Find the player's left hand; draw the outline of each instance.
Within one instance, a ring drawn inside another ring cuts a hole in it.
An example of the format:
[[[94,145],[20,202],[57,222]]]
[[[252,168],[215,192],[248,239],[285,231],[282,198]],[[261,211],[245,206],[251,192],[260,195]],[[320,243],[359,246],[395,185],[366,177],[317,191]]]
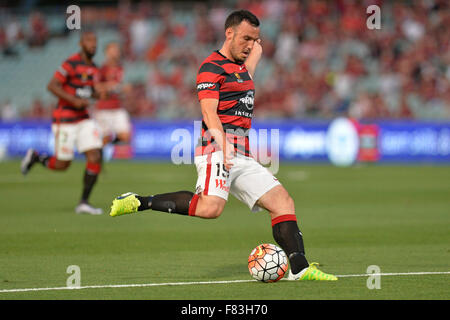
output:
[[[250,55],[252,55],[257,59],[259,60],[261,58],[263,49],[262,50],[261,39],[257,39],[254,43],[253,47],[250,53]]]
[[[252,48],[249,55],[246,60],[245,64],[250,75],[250,77],[253,77],[256,67],[260,60],[262,56],[262,50],[261,39],[256,39],[258,40],[255,40]]]
[[[107,98],[108,94],[108,91],[106,85],[103,83],[98,83],[94,85],[95,92],[96,96],[96,98],[102,99],[102,100]]]

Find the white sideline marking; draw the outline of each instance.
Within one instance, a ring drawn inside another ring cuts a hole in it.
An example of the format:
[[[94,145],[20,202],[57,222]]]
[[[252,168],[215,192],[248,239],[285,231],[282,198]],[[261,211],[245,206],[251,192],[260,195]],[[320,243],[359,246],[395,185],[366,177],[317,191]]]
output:
[[[336,275],[338,278],[353,277],[374,276],[397,276],[416,275],[437,275],[450,274],[450,271],[444,271],[442,272],[417,272],[397,273],[386,273],[358,274],[340,275]]]
[[[121,288],[144,287],[169,286],[195,285],[214,284],[223,284],[242,283],[253,282],[257,281],[252,279],[250,280],[234,280],[212,281],[183,282],[161,283],[135,284],[102,285],[97,285],[74,287],[60,287],[34,288],[8,289],[0,290],[0,293],[22,292],[41,291],[68,290],[94,289],[105,288]],[[439,275],[450,274],[450,270],[445,272],[419,272],[397,273],[390,273],[368,274],[358,274],[336,275],[339,278],[354,277],[379,276],[396,276],[419,275]]]
[[[65,287],[43,288],[32,288],[16,289],[12,289],[0,290],[0,293],[13,292],[43,291],[60,290],[79,290],[84,289],[107,288],[121,288],[144,287],[167,286],[195,285],[212,284],[227,284],[232,283],[253,282],[257,280],[225,280],[223,281],[215,281],[193,282],[184,282],[162,283],[135,284],[108,285],[97,285],[74,287]]]

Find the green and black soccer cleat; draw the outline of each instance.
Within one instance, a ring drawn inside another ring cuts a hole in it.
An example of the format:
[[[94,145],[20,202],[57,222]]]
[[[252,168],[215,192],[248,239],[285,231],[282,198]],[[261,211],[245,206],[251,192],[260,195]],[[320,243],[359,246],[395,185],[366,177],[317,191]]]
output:
[[[123,194],[115,199],[114,199],[111,207],[110,216],[114,217],[126,214],[129,214],[137,212],[139,207],[142,203],[136,198],[136,194],[131,192],[130,192]]]

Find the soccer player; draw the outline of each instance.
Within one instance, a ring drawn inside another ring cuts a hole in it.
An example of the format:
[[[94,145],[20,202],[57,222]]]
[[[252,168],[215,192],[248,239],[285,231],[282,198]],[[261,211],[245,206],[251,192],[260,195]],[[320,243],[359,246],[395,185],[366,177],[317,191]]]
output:
[[[197,146],[195,159],[198,175],[195,194],[187,191],[142,196],[129,192],[122,195],[113,200],[110,215],[117,216],[150,209],[159,211],[209,219],[218,218],[223,210],[230,192],[237,198],[248,205],[251,210],[266,209],[271,217],[273,236],[275,240],[288,255],[291,267],[288,280],[337,280],[336,276],[320,271],[314,263],[309,264],[305,256],[303,237],[297,225],[294,202],[286,190],[276,178],[250,155],[248,135],[253,114],[254,98],[254,84],[252,79],[255,73],[256,66],[262,54],[262,48],[259,36],[259,19],[248,11],[242,10],[231,13],[227,18],[225,24],[225,33],[226,39],[221,49],[212,53],[200,66],[197,77],[197,91],[203,117],[202,128],[202,143]]]
[[[129,143],[131,134],[130,135],[131,128],[129,116],[127,112],[122,106],[120,95],[130,87],[122,84],[123,74],[123,68],[121,65],[121,51],[118,42],[109,42],[105,48],[105,62],[99,70],[99,81],[104,84],[108,92],[107,96],[101,98],[97,101],[94,116],[96,120],[99,124],[102,130],[103,140],[104,146],[108,143],[121,143],[125,144]]]
[[[100,173],[102,161],[101,157],[102,139],[96,124],[90,117],[87,109],[90,103],[88,99],[96,97],[102,89],[96,85],[98,74],[98,69],[94,63],[93,58],[96,52],[97,40],[95,33],[88,31],[83,31],[80,37],[80,52],[73,55],[63,62],[50,81],[47,87],[49,91],[59,98],[57,106],[53,111],[52,129],[55,139],[55,151],[53,156],[41,154],[30,148],[21,162],[21,172],[26,175],[33,166],[38,163],[51,170],[62,171],[68,169],[74,156],[75,148],[81,153],[85,153],[86,167],[84,174],[82,195],[79,203],[75,209],[75,213],[85,213],[96,215],[103,213],[101,208],[96,208],[89,204],[88,199]]]

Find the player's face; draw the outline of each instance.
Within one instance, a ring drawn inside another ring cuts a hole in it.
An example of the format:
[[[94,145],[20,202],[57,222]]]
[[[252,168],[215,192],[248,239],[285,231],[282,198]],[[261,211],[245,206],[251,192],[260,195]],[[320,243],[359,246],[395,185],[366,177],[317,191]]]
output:
[[[107,49],[106,54],[108,58],[109,59],[117,61],[121,59],[120,58],[121,54],[119,45],[115,44],[110,44]]]
[[[95,55],[97,46],[97,39],[95,34],[93,33],[87,33],[82,36],[82,37],[80,41],[80,45],[82,49],[88,57],[92,57]]]
[[[231,37],[230,52],[234,60],[238,62],[243,62],[248,56],[253,47],[254,43],[259,37],[259,27],[253,26],[244,19],[238,26],[231,28],[232,34],[228,35]]]

